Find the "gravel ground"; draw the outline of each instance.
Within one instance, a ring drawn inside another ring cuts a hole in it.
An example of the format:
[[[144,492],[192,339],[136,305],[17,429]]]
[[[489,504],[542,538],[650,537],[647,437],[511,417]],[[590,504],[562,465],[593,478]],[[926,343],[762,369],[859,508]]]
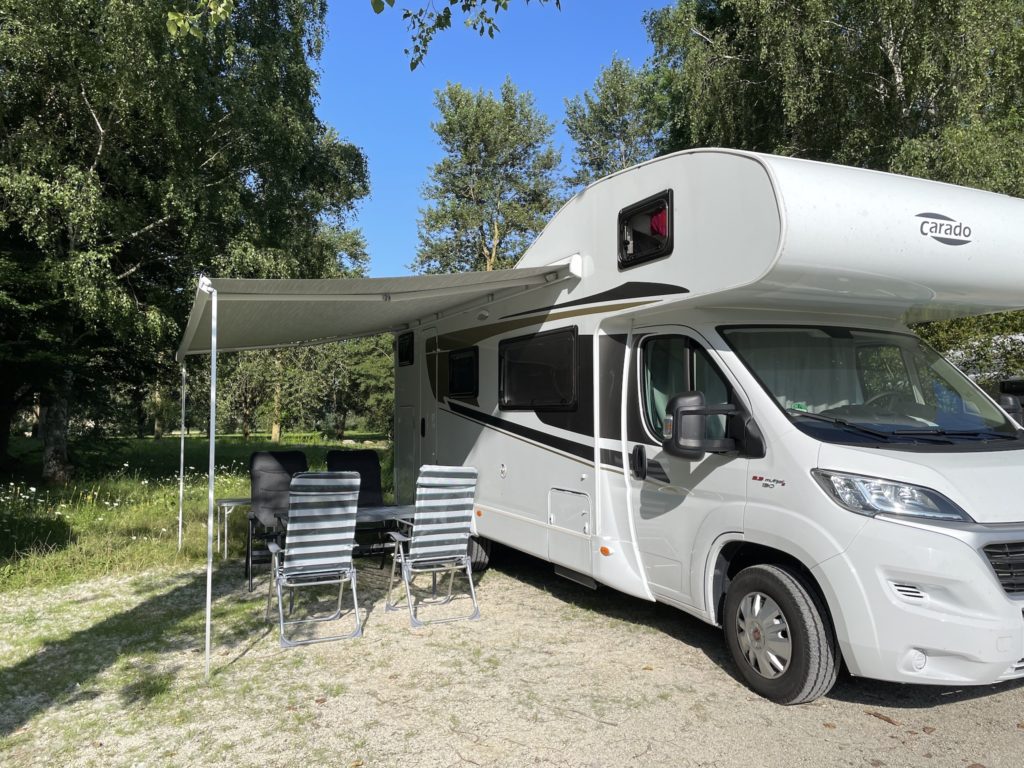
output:
[[[493,568],[477,579],[483,619],[410,630],[406,613],[384,613],[385,574],[373,559],[360,559],[360,598],[366,614],[363,638],[286,650],[278,647],[276,629],[262,620],[266,581],[252,596],[245,592],[237,563],[217,569],[213,673],[209,683],[203,680],[203,613],[206,572],[154,573],[128,579],[108,578],[58,589],[0,594],[0,764],[14,766],[256,765],[265,766],[566,766],[974,766],[1018,768],[1024,764],[1024,684],[968,689],[908,687],[842,677],[831,694],[810,705],[783,708],[756,697],[736,679],[719,630],[675,611],[605,590],[591,591],[560,579],[544,563],[502,549]]]

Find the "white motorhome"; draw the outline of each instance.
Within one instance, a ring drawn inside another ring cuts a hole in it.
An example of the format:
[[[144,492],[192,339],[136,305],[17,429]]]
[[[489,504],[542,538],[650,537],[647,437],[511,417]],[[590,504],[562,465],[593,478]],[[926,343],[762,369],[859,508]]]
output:
[[[997,403],[907,330],[907,323],[1024,307],[1024,200],[884,173],[749,153],[706,149],[667,156],[601,180],[572,198],[528,250],[517,268],[560,267],[546,284],[502,292],[418,320],[396,334],[396,491],[401,502],[411,502],[417,467],[428,462],[478,467],[476,534],[550,561],[563,576],[671,605],[723,628],[735,662],[754,691],[785,704],[812,700],[831,689],[841,660],[854,675],[901,682],[961,685],[1024,678],[1024,434],[1007,413],[1020,406],[1012,396]]]

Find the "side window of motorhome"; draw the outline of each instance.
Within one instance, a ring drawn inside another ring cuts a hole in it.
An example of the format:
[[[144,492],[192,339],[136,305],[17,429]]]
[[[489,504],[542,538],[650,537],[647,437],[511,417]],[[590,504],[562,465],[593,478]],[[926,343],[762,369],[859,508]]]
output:
[[[478,393],[478,347],[451,351],[448,356],[448,395],[455,397],[476,397]]]
[[[684,336],[655,336],[643,341],[641,356],[641,376],[643,396],[643,405],[647,423],[654,435],[660,435],[668,403],[673,396],[688,391],[702,391],[709,406],[731,403],[731,388],[702,347]],[[725,436],[725,415],[715,415],[708,419],[707,438],[720,438]]]
[[[412,365],[414,361],[414,336],[413,332],[408,332],[402,334],[397,337],[397,360],[399,366],[405,366]]]
[[[672,194],[671,190],[666,190],[621,210],[618,216],[618,264],[620,269],[626,269],[654,259],[666,256],[672,252],[673,245]]]
[[[570,410],[576,407],[577,329],[573,327],[505,340],[499,343],[499,406],[506,410]]]

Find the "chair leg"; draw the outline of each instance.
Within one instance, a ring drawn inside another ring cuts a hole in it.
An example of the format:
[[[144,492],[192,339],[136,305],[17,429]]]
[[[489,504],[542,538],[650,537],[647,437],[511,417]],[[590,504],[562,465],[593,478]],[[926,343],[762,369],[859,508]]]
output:
[[[411,590],[411,582],[413,575],[411,568],[403,562],[402,577],[406,593],[411,627],[416,628],[424,626],[423,622],[417,618],[415,609],[413,603],[413,598]]]
[[[362,637],[362,628],[361,617],[359,611],[357,592],[357,571],[353,568],[350,579],[353,598],[353,611],[355,615],[356,628],[353,637]],[[340,610],[340,602],[339,607]]]
[[[474,585],[472,577],[472,570],[471,561],[467,556],[466,561],[465,569],[469,585],[474,609],[472,613],[468,618],[471,620],[478,620],[480,617],[480,613]]]
[[[248,590],[251,594],[254,590],[252,568],[252,551],[254,531],[254,520],[249,517],[248,524],[248,531],[246,545],[246,555],[245,572],[248,583]]]
[[[286,638],[285,631],[285,624],[283,604],[283,598],[282,587],[280,579],[274,573],[273,580],[276,584],[278,599],[278,607],[280,634],[280,643],[281,647],[292,647],[294,644]]]
[[[278,557],[277,553],[272,553],[271,563],[270,578],[268,585],[267,603],[265,617],[268,621],[270,618],[270,611],[272,599],[272,595],[277,581],[278,569]]]
[[[397,543],[396,546],[396,550],[393,555],[391,572],[389,582],[389,588],[386,596],[385,607],[385,611],[388,612],[398,610],[397,603],[391,603],[391,596],[395,581],[396,569],[400,558],[400,554],[397,550]]]

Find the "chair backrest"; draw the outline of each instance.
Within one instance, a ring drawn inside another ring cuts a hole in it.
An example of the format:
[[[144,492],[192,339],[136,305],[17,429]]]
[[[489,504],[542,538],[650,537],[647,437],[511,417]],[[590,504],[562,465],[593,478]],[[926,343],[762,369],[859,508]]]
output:
[[[423,465],[417,481],[416,502],[412,532],[408,550],[409,557],[415,559],[460,557],[467,555],[477,477],[477,471],[474,467]]]
[[[250,459],[250,466],[252,514],[265,526],[272,528],[277,526],[277,516],[286,515],[288,510],[289,487],[293,475],[308,470],[306,455],[300,451],[269,451],[253,453]]]
[[[357,502],[360,480],[357,472],[305,472],[293,476],[290,487],[287,532],[283,569],[286,576],[304,573],[345,570],[351,567],[356,524]]]
[[[327,470],[331,472],[350,471],[358,472],[360,476],[359,507],[383,506],[380,457],[374,449],[356,449],[354,450],[332,450],[327,453]]]

